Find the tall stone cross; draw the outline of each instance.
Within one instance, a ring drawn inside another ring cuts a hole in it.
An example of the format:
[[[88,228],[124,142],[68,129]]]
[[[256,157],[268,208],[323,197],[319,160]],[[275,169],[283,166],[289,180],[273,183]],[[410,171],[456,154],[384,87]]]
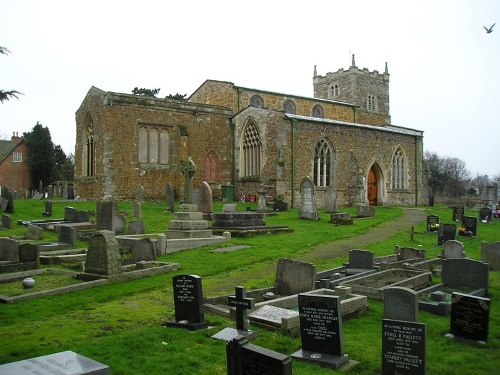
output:
[[[248,331],[249,321],[247,317],[247,310],[251,309],[255,307],[255,299],[246,297],[246,288],[238,285],[235,289],[235,296],[228,296],[228,305],[236,308],[236,326],[237,330]]]
[[[193,187],[193,183],[192,181],[194,174],[196,170],[196,166],[191,157],[188,156],[186,159],[181,162],[180,170],[184,177],[184,191],[183,204],[192,204]]]

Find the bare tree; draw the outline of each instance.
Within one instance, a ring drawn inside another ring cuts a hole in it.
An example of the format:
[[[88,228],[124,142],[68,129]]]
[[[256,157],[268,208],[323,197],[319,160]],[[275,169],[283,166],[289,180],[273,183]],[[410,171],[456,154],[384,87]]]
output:
[[[3,102],[12,98],[14,98],[19,99],[17,95],[23,95],[23,94],[15,90],[3,91],[5,90],[0,90],[0,102],[4,103]],[[0,45],[0,54],[2,54],[6,55],[11,52],[5,47],[1,47]]]

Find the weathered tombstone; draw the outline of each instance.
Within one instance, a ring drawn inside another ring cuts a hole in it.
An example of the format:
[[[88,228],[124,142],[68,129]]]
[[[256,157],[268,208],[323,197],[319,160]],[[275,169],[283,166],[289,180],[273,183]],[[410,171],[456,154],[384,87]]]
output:
[[[453,206],[452,209],[452,221],[454,221],[461,222],[462,220],[462,215],[463,217],[465,213],[465,209],[464,206]]]
[[[141,203],[139,202],[134,202],[134,216],[138,218],[142,218],[142,210]]]
[[[45,208],[43,213],[41,214],[44,216],[52,216],[52,202],[51,200],[47,200],[46,202],[45,200]]]
[[[66,181],[63,186],[62,194],[62,198],[67,199],[68,199],[68,184]]]
[[[74,198],[75,200],[75,193],[74,186],[72,185],[68,185],[67,188],[67,199],[73,200]]]
[[[493,212],[490,207],[484,206],[485,207],[481,207],[479,211],[479,217],[482,223],[491,223],[493,215]]]
[[[5,375],[34,374],[49,374],[72,375],[111,375],[109,366],[103,364],[83,356],[71,351],[65,351],[48,355],[0,365],[0,374]]]
[[[32,224],[28,224],[27,227],[27,239],[32,240],[41,240],[43,237],[43,232],[42,228]]]
[[[266,212],[267,210],[267,204],[265,194],[266,193],[264,189],[263,188],[258,191],[258,203],[256,211],[259,212]]]
[[[76,222],[76,216],[77,210],[73,207],[66,206],[64,209],[64,220],[67,221],[72,222]]]
[[[96,203],[96,230],[104,230],[115,231],[116,202],[112,201],[100,201]]]
[[[113,219],[114,225],[113,223],[115,233],[125,233],[126,223],[125,215],[123,214],[116,214]]]
[[[298,294],[301,340],[302,348],[291,355],[298,360],[313,362],[321,366],[338,369],[344,365],[349,361],[348,355],[344,353],[343,343],[342,316],[340,308],[340,297],[331,295]]]
[[[140,234],[144,234],[145,232],[145,226],[144,221],[130,221],[128,225],[128,234],[133,235]]]
[[[157,255],[166,255],[167,251],[167,239],[165,234],[158,234],[156,244],[156,249]]]
[[[198,191],[197,189],[193,189],[192,192],[192,201],[191,199],[192,204],[193,204],[197,205],[198,203]]]
[[[430,232],[437,232],[439,228],[440,224],[440,217],[437,215],[428,215],[427,218],[427,231]]]
[[[191,157],[187,157],[186,159],[181,162],[180,170],[184,177],[184,187],[183,204],[192,204],[193,185],[193,177],[196,170],[196,166],[193,161]]]
[[[203,212],[203,220],[213,220],[213,200],[212,191],[209,184],[204,180],[200,185],[198,192],[198,211]]]
[[[140,202],[144,201],[144,187],[142,186],[138,186],[136,192],[136,201]]]
[[[371,270],[374,266],[374,253],[368,250],[362,250],[354,249],[349,251],[349,268],[352,269]]]
[[[206,328],[208,325],[204,320],[203,294],[202,289],[202,280],[200,276],[194,275],[178,275],[173,277],[173,290],[174,298],[175,320],[167,323],[167,326],[184,328],[193,331]]]
[[[284,296],[297,294],[313,290],[315,285],[316,272],[316,268],[314,264],[285,258],[280,258],[278,261],[276,273],[275,288],[277,295]]]
[[[357,208],[357,217],[359,218],[374,217],[375,215],[375,208],[374,206],[364,205],[358,205]]]
[[[174,214],[175,210],[174,194],[172,186],[170,182],[167,182],[166,187],[166,193],[167,209]]]
[[[46,190],[47,194],[47,198],[51,199],[52,198],[54,197],[54,190],[53,185],[48,185],[47,189]]]
[[[0,238],[0,261],[4,261],[17,262],[19,261],[19,243],[15,240],[8,238],[2,237],[4,238]]]
[[[30,243],[19,244],[19,262],[22,263],[35,263],[37,269],[40,267],[39,250],[37,245]]]
[[[245,337],[238,336],[228,342],[226,347],[227,361],[227,375],[234,375],[292,375],[292,362],[289,356],[266,349],[249,343]]]
[[[337,199],[337,192],[333,185],[328,185],[328,186],[324,194],[325,213],[326,212],[330,213],[334,213],[338,212]]]
[[[88,222],[90,221],[90,212],[88,211],[77,211],[76,214],[76,221],[77,223]]]
[[[442,259],[442,283],[452,288],[460,290],[462,288],[466,288],[473,291],[481,289],[484,289],[486,295],[488,294],[489,278],[489,267],[487,263],[471,259],[465,258],[461,259],[458,258],[454,259]]]
[[[442,224],[439,226],[438,237],[438,245],[443,245],[445,241],[456,240],[456,236],[457,226],[454,224]]]
[[[2,220],[1,227],[7,229],[11,229],[12,225],[12,220],[10,216],[11,215],[3,214],[2,215]]]
[[[301,204],[299,214],[299,219],[303,219],[320,220],[319,215],[316,207],[315,198],[315,189],[313,181],[307,176],[302,179],[300,186],[301,198]]]
[[[121,253],[126,252],[125,249],[129,250],[130,255],[124,258],[122,261],[123,264],[131,264],[140,262],[145,261],[152,261],[156,260],[156,253],[154,244],[152,240],[148,237],[141,238],[137,238],[126,236],[117,236],[116,239],[120,248]]]
[[[384,319],[397,320],[411,322],[417,322],[419,309],[418,302],[418,293],[411,289],[404,287],[399,287],[390,287],[383,290],[384,308]]]
[[[455,240],[451,240],[444,242],[443,246],[442,257],[442,258],[446,259],[455,258],[465,258],[464,244],[462,242]]]
[[[85,272],[101,275],[112,275],[122,273],[121,258],[119,250],[119,246],[115,236],[114,232],[106,230],[100,230],[91,236],[88,249],[85,265]]]
[[[382,328],[382,375],[390,374],[395,375],[399,374],[418,375],[426,375],[426,324],[413,322],[395,320],[387,319],[383,319]]]
[[[465,230],[465,233],[468,234],[470,233],[473,237],[477,237],[477,232],[478,220],[476,217],[462,216],[462,226]]]
[[[222,212],[226,212],[230,213],[233,212],[237,212],[236,207],[237,205],[233,203],[227,204],[229,203],[225,203],[222,208]]]
[[[69,226],[65,225],[61,225],[59,226],[58,227],[58,242],[67,243],[71,245],[71,247],[75,247],[77,238],[76,228]]]
[[[494,271],[500,270],[500,241],[489,243],[485,241],[481,241],[481,261],[489,264],[490,269]]]
[[[490,306],[490,299],[456,292],[452,292],[451,316],[450,325],[450,332],[452,335],[472,340],[483,341],[487,341],[488,337]]]
[[[276,211],[283,212],[288,210],[288,204],[282,200],[278,200],[273,203],[273,211]]]

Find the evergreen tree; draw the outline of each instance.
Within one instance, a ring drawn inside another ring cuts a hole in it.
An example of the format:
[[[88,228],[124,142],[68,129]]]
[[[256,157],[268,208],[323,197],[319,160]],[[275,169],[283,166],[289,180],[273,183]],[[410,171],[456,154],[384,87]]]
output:
[[[34,190],[38,188],[40,180],[45,188],[47,186],[52,182],[52,174],[55,163],[55,152],[49,129],[38,122],[37,123],[30,132],[23,134],[27,147],[27,162],[30,175],[30,188]]]
[[[52,182],[57,181],[73,181],[74,177],[74,158],[72,154],[66,156],[60,145],[54,145],[54,167],[52,171]]]
[[[135,95],[139,95],[156,97],[160,90],[160,88],[152,89],[141,88],[135,87],[132,91],[133,94]]]
[[[187,94],[181,94],[177,93],[174,95],[170,94],[164,98],[169,99],[170,99],[186,101],[188,99],[186,98]]]

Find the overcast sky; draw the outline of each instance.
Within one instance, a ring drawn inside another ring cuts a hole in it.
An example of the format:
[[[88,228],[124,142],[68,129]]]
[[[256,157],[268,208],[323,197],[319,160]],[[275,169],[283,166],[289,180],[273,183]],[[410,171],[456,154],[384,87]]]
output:
[[[424,150],[463,160],[472,175],[500,176],[500,22],[489,35],[484,29],[500,20],[500,0],[361,1],[329,0],[291,1],[216,1],[196,0],[158,1],[100,0],[70,1],[0,0],[0,45],[12,51],[7,55],[0,55],[0,89],[21,91],[24,96],[0,104],[0,139],[10,139],[13,132],[29,132],[38,121],[50,129],[53,142],[60,145],[67,154],[75,152],[75,113],[92,85],[106,91],[130,93],[134,87],[161,88],[158,98],[177,93],[190,95],[207,79],[230,81],[236,85],[303,96],[313,96],[312,78],[315,64],[320,75],[351,66],[351,54],[355,54],[357,67],[382,72],[387,61],[390,75],[390,104],[393,124],[424,131]]]

